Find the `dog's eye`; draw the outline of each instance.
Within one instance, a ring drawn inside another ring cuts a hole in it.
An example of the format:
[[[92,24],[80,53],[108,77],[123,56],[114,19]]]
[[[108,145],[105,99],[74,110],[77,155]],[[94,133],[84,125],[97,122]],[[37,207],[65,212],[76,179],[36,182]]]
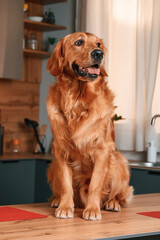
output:
[[[79,46],[83,44],[83,40],[79,40],[75,42],[74,45]]]
[[[100,43],[99,42],[96,44],[99,49],[100,47]]]

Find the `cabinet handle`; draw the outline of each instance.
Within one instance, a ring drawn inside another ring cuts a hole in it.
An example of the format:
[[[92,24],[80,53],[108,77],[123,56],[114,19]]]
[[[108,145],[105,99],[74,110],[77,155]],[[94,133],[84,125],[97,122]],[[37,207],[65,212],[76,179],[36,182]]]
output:
[[[7,163],[16,163],[20,161],[18,160],[5,160],[3,161],[1,162],[6,164]]]
[[[150,170],[149,173],[149,174],[153,174],[160,175],[160,172],[158,171],[154,171]]]

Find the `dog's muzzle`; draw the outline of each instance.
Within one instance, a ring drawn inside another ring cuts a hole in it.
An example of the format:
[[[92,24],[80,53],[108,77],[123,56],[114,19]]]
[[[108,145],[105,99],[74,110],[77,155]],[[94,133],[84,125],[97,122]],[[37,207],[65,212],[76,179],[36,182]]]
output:
[[[73,63],[72,67],[74,71],[76,74],[76,75],[87,78],[93,80],[97,78],[100,74],[100,65],[103,58],[103,52],[100,50],[98,49],[96,49],[91,52],[91,58],[93,63],[94,64],[88,67],[84,67],[77,65],[79,64]]]

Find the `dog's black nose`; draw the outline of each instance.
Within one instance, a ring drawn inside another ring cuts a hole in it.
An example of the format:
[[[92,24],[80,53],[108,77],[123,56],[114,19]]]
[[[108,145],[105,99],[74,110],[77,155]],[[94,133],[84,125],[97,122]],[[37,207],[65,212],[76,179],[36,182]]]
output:
[[[102,50],[96,49],[91,52],[91,55],[95,60],[99,61],[103,59],[103,52],[101,51]]]

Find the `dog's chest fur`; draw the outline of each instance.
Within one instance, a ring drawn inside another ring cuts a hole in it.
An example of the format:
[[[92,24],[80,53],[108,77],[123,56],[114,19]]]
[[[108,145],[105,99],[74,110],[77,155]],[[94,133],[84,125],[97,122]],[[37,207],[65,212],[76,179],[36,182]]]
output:
[[[79,88],[74,86],[67,91],[63,92],[63,95],[61,103],[61,108],[71,133],[72,139],[77,147],[81,149],[87,145],[91,145],[97,142],[100,138],[104,138],[107,130],[107,126],[108,118],[109,122],[114,113],[114,108],[111,98],[113,101],[113,96],[109,89],[104,84],[104,88],[100,87],[99,86],[98,90],[94,84],[84,84]]]

